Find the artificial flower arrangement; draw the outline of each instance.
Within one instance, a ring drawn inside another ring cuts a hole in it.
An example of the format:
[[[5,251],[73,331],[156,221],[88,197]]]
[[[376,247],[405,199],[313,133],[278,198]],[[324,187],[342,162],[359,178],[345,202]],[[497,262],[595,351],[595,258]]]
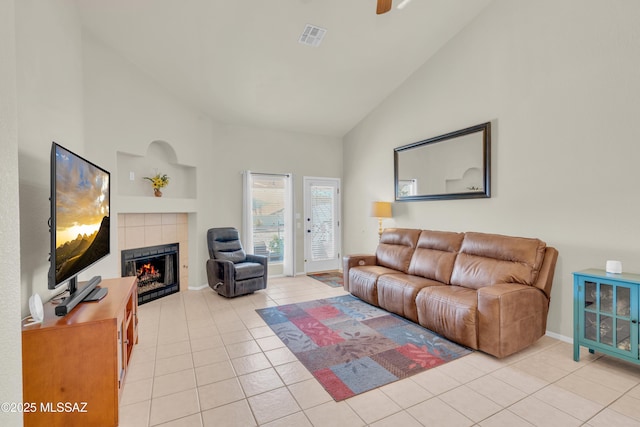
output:
[[[153,189],[159,189],[164,187],[168,185],[169,181],[169,177],[165,174],[159,174],[159,173],[152,177],[144,177],[144,179],[151,181]]]

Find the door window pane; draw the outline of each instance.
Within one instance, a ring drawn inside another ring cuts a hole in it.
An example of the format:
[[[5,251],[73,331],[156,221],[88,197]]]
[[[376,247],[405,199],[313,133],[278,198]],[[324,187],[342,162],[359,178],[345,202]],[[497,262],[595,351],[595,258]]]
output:
[[[630,300],[631,302],[630,291],[631,289],[626,287],[618,286],[616,289],[617,296],[616,299],[616,312],[618,316],[623,316],[628,317],[630,314]]]
[[[334,226],[335,222],[334,214],[335,210],[335,193],[333,187],[329,186],[311,186],[311,204],[312,208],[311,217],[312,228],[311,255],[313,261],[318,261],[336,258],[335,247],[336,231]]]
[[[607,345],[613,345],[613,320],[611,317],[602,315],[600,322],[600,342]]]
[[[600,311],[607,313],[613,313],[613,285],[601,284],[600,289]]]
[[[631,347],[630,340],[630,323],[628,320],[616,319],[616,342],[617,348],[622,350],[629,351]]]
[[[585,308],[589,308],[593,309],[593,305],[595,304],[597,296],[597,286],[595,282],[585,281]]]
[[[595,313],[588,312],[584,312],[585,319],[584,323],[585,327],[585,338],[596,342],[598,332],[597,317]]]

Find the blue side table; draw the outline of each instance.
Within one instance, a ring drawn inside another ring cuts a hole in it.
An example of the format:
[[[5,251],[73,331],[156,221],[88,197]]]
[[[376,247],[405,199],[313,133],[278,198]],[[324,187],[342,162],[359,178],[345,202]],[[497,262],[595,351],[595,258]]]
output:
[[[623,359],[640,365],[638,346],[639,331],[638,326],[639,315],[638,311],[639,299],[640,275],[628,273],[617,274],[607,273],[603,270],[597,269],[589,269],[573,273],[574,279],[574,360],[579,361],[580,346],[587,347],[592,354],[596,351]]]

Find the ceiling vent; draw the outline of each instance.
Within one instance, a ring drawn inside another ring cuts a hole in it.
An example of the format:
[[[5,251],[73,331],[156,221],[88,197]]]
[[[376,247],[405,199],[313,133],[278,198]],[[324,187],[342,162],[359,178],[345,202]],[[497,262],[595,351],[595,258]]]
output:
[[[306,24],[303,32],[299,39],[299,43],[315,47],[319,46],[323,38],[326,33],[326,29],[321,28],[310,24]]]

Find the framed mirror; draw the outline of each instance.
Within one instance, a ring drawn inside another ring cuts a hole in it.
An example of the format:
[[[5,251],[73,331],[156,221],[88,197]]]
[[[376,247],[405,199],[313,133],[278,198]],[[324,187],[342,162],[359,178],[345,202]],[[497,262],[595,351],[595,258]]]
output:
[[[488,122],[400,147],[394,149],[394,167],[395,201],[434,200],[474,198],[490,198],[490,160],[491,124]]]

